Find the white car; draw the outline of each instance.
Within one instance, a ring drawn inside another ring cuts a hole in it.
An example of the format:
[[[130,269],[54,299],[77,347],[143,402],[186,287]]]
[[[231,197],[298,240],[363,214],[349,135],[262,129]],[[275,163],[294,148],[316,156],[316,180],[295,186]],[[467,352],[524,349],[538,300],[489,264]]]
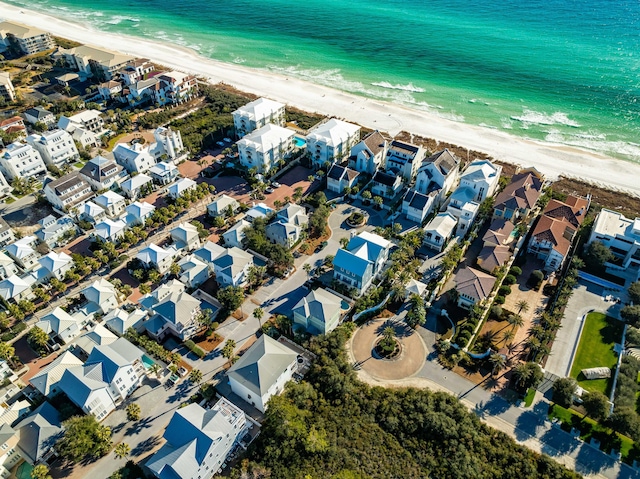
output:
[[[223,141],[228,143],[232,143],[232,140],[229,138],[224,138]]]
[[[273,182],[272,181],[271,186],[275,188],[279,188],[281,185],[281,184],[277,182]]]

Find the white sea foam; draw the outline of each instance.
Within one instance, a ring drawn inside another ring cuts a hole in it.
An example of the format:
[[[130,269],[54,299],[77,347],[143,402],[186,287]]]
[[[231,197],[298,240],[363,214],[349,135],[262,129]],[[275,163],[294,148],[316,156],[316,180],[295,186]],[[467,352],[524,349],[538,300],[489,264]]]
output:
[[[238,56],[233,59],[233,63],[240,64],[242,64],[246,62],[247,60],[244,58]]]
[[[137,18],[129,17],[130,16],[125,16],[115,15],[109,20],[105,21],[106,24],[117,25],[125,21],[127,21],[133,23],[138,23],[141,21]]]
[[[392,84],[388,82],[385,81],[381,82],[374,82],[370,85],[376,86],[387,89],[398,90],[406,91],[411,92],[421,93],[427,91],[423,88],[414,86],[412,83],[406,85],[398,84]]]
[[[561,125],[578,128],[582,126],[575,121],[568,118],[567,114],[560,112],[556,112],[551,114],[525,109],[522,115],[518,116],[512,116],[511,119],[522,122],[523,124],[532,125]]]
[[[608,140],[605,134],[597,132],[590,132],[586,134],[570,134],[562,133],[555,129],[550,129],[544,140],[553,143],[561,144],[578,147],[590,150],[609,154],[613,153],[626,156],[636,161],[640,160],[640,145],[635,143],[612,140]]]

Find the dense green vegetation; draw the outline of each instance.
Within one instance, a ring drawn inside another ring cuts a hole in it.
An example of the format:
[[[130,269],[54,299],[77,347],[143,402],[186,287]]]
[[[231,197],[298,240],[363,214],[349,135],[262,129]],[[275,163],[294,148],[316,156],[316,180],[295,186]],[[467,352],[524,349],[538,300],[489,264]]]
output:
[[[275,477],[279,479],[318,478],[434,478],[469,479],[525,477],[530,478],[579,478],[578,474],[568,471],[548,457],[538,455],[516,444],[506,435],[488,427],[451,395],[412,388],[394,390],[368,386],[358,382],[343,350],[350,331],[347,326],[342,326],[328,336],[317,338],[310,347],[319,356],[304,382],[289,386],[285,395],[271,399],[260,437],[249,450],[248,459],[232,472],[232,477]]]
[[[292,254],[288,249],[281,245],[272,243],[267,239],[266,232],[267,220],[264,218],[256,218],[250,227],[246,228],[244,231],[247,241],[247,247],[269,259],[267,267],[269,273],[281,277],[294,263],[294,259]]]
[[[586,380],[580,373],[582,369],[597,367],[615,367],[617,360],[617,355],[614,350],[614,345],[622,340],[623,323],[600,313],[593,312],[587,315],[576,354],[571,371],[571,377],[578,379],[579,385],[589,391],[599,391],[607,394],[610,381],[609,379]]]

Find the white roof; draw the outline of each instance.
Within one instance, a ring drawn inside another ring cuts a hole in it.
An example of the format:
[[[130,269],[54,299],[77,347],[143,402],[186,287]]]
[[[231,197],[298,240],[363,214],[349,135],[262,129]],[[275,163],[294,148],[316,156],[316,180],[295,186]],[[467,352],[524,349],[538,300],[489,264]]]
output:
[[[391,247],[392,243],[384,238],[376,234],[364,231],[357,236],[364,240],[377,245],[385,249]]]
[[[485,181],[492,177],[496,177],[500,169],[487,160],[475,160],[465,169],[460,178],[472,182],[484,180]]]
[[[434,218],[425,226],[424,231],[426,232],[428,231],[435,232],[444,238],[451,236],[451,235],[457,224],[457,219],[451,214],[446,212],[439,214]]]
[[[125,201],[125,198],[117,193],[110,190],[96,197],[94,200],[95,203],[105,208],[112,206]]]
[[[104,209],[91,201],[88,201],[82,205],[81,209],[81,213],[92,218],[105,213]]]
[[[233,114],[239,114],[254,120],[257,119],[261,119],[270,116],[274,113],[283,108],[286,105],[266,98],[259,98],[237,109]]]
[[[36,389],[46,396],[50,393],[51,388],[59,381],[67,368],[75,366],[80,366],[84,363],[79,358],[69,351],[65,351],[53,361],[32,377],[29,381]]]
[[[336,119],[331,119],[313,129],[307,137],[322,141],[334,146],[342,143],[346,141],[360,130],[359,126]]]
[[[626,238],[640,236],[640,220],[637,218],[634,220],[629,219],[620,213],[603,208],[598,214],[593,226],[593,232],[605,236],[613,238],[617,236],[628,237]]]
[[[68,117],[70,121],[78,123],[83,123],[91,121],[97,118],[101,118],[101,113],[96,110],[85,110],[72,116]]]
[[[13,298],[22,292],[30,288],[31,284],[36,281],[29,282],[30,275],[24,278],[22,278],[14,274],[4,280],[0,282],[0,296],[6,300]]]
[[[146,202],[139,202],[137,201],[127,206],[126,209],[127,213],[131,214],[138,218],[141,218],[155,211],[155,206]]]
[[[27,236],[18,240],[11,244],[6,247],[7,252],[14,257],[20,259],[28,256],[34,253],[34,251],[30,244],[36,241],[36,237],[32,236]]]
[[[92,302],[98,305],[102,305],[104,301],[111,297],[116,296],[115,287],[110,282],[103,278],[96,281],[82,291],[82,293],[88,301]]]
[[[282,143],[292,138],[294,135],[294,131],[272,124],[268,124],[248,134],[236,143],[240,145],[252,148],[259,152],[266,152],[278,147]]]
[[[22,39],[26,39],[38,36],[44,35],[48,35],[48,33],[44,31],[37,28],[10,21],[4,21],[0,23],[0,31],[7,32],[17,37]]]
[[[168,192],[174,196],[179,196],[185,191],[195,186],[196,186],[196,182],[188,178],[182,178],[176,182],[171,185],[167,188]]]
[[[167,258],[171,258],[177,255],[177,250],[172,246],[168,248],[163,248],[153,243],[150,244],[150,245],[139,252],[135,257],[146,264],[153,263],[158,264],[162,261]]]
[[[39,259],[39,263],[49,272],[54,272],[59,270],[73,261],[71,257],[67,254],[63,252],[58,253],[51,251],[46,255]]]
[[[121,186],[123,188],[131,191],[153,181],[152,178],[147,175],[143,174],[139,174],[132,177],[123,182]]]
[[[122,220],[113,221],[107,218],[102,222],[96,225],[96,234],[102,238],[107,239],[111,238],[124,229],[125,229],[126,225]]]

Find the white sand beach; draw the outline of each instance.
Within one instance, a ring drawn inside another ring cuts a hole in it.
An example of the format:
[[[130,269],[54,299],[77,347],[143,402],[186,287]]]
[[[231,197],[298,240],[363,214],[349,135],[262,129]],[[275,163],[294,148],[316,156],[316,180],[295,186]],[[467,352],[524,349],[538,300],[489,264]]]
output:
[[[224,82],[241,90],[268,97],[301,109],[341,118],[394,135],[403,130],[419,135],[485,152],[500,160],[525,166],[534,166],[552,179],[562,175],[580,178],[598,185],[633,193],[640,194],[640,165],[572,147],[522,139],[498,131],[446,120],[429,113],[350,94],[269,72],[211,60],[197,55],[194,51],[174,45],[97,31],[91,28],[0,2],[0,18],[19,22],[46,30],[57,36],[149,59],[172,68],[209,78],[212,83]]]

